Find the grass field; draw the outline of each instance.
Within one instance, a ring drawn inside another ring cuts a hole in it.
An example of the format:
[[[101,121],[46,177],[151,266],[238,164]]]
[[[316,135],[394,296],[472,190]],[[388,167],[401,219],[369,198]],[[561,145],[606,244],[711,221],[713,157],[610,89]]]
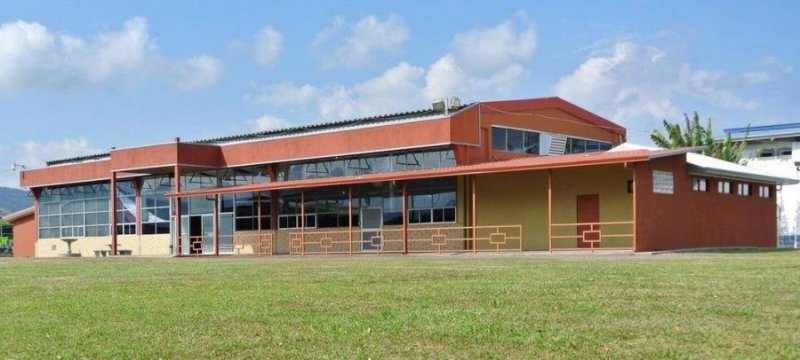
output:
[[[473,256],[308,258],[137,259],[131,258],[26,260],[0,258],[0,296],[3,300],[0,358],[411,358],[800,358],[800,252],[777,251],[773,252],[708,253],[623,256]]]

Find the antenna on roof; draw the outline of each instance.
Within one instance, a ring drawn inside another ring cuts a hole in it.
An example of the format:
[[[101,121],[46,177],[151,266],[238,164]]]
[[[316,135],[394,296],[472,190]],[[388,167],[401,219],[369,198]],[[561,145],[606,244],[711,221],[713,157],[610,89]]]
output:
[[[25,170],[28,168],[23,164],[19,164],[15,162],[11,165],[10,171],[14,171]]]

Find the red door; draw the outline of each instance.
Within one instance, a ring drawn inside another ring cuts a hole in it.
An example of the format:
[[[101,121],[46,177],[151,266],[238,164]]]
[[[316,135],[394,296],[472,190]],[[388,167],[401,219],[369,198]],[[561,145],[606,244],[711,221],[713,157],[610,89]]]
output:
[[[578,195],[576,207],[577,211],[577,223],[599,222],[599,194],[585,194],[583,195]],[[588,225],[579,225],[577,228],[577,235],[581,236],[584,231],[599,230],[598,226],[594,228]],[[591,246],[590,242],[583,241],[584,239],[579,237],[577,240],[577,247],[582,248],[588,248]],[[599,238],[595,234],[590,234],[585,240],[598,240]],[[597,247],[598,243],[594,245]]]

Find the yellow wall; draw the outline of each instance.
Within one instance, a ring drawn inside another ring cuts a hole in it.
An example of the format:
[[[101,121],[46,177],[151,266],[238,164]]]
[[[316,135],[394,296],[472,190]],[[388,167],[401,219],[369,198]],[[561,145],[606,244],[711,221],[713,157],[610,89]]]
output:
[[[547,171],[525,171],[523,172],[478,175],[477,180],[477,222],[479,226],[492,225],[510,225],[521,224],[523,228],[523,250],[548,250]],[[632,197],[627,192],[627,182],[632,173],[621,165],[609,165],[569,169],[553,169],[553,223],[574,223],[576,219],[576,197],[581,194],[599,194],[600,204],[600,221],[632,221]],[[603,239],[603,246],[630,246],[632,239]],[[627,232],[631,227],[610,226],[602,230],[618,233]],[[575,247],[575,241],[560,240],[553,247]],[[559,235],[575,234],[575,227],[559,230]]]
[[[633,220],[632,203],[632,195],[627,193],[627,181],[632,178],[632,172],[621,165],[606,165],[580,168],[553,170],[553,185],[554,223],[575,223],[577,218],[576,197],[582,194],[599,194],[600,212],[600,222],[629,221]],[[601,243],[601,247],[629,247],[633,245],[632,238],[605,238]],[[632,227],[628,225],[608,225],[600,229],[606,234],[619,234],[632,233]],[[575,240],[555,240],[553,247],[574,247]],[[558,234],[576,234],[575,227],[557,229]]]
[[[527,171],[521,172],[479,175],[476,180],[477,210],[477,226],[496,225],[514,225],[521,224],[523,228],[523,250],[538,250],[547,249],[547,172],[540,172]],[[485,248],[489,245],[482,245],[478,248]]]
[[[161,235],[118,235],[118,250],[132,250],[132,255],[151,256],[170,256],[170,234],[163,234]],[[94,250],[110,250],[108,244],[111,244],[111,236],[104,236],[100,237],[81,237],[72,243],[72,253],[80,253],[82,257],[94,257]],[[67,252],[67,244],[59,239],[39,239],[36,243],[36,257],[56,257]]]

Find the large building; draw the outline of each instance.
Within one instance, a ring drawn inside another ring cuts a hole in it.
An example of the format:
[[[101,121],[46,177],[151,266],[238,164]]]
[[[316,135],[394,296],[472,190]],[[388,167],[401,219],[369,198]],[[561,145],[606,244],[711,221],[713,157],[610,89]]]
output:
[[[382,253],[626,249],[638,251],[713,246],[776,247],[776,217],[775,185],[791,180],[691,153],[691,149],[651,149],[627,145],[625,128],[559,98],[480,102],[461,106],[457,101],[435,103],[431,109],[210,139],[111,149],[108,153],[51,161],[43,168],[22,171],[20,185],[30,189],[35,199],[35,214],[25,219],[37,233],[18,237],[35,243],[22,245],[40,258],[66,253],[68,238],[73,252],[88,256],[111,254],[152,255],[295,254],[378,254]]]
[[[788,123],[762,126],[724,129],[725,134],[730,134],[733,140],[747,140],[741,163],[749,167],[766,171],[787,178],[800,180],[799,172],[800,164],[800,123]],[[779,246],[787,248],[800,248],[800,188],[799,184],[784,184],[777,190]]]

